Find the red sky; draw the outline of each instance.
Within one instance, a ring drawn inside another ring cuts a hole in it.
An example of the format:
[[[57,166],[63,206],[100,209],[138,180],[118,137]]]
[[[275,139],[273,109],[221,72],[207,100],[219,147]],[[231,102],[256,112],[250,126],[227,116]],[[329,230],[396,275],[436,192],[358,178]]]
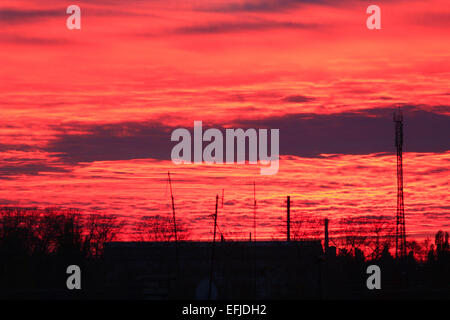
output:
[[[66,29],[66,5],[56,0],[31,1],[3,0],[0,6],[0,180],[0,205],[43,206],[58,205],[121,215],[131,223],[142,216],[171,214],[166,179],[168,169],[172,172],[178,217],[188,225],[196,238],[209,238],[215,195],[225,189],[225,207],[218,212],[222,231],[239,237],[251,231],[253,180],[257,187],[258,211],[258,236],[271,238],[284,216],[286,195],[292,195],[293,215],[310,214],[335,221],[343,217],[395,217],[396,191],[392,109],[402,105],[405,117],[405,209],[408,235],[420,238],[434,234],[439,229],[449,230],[450,204],[448,179],[450,155],[450,90],[450,12],[447,1],[380,1],[382,30],[367,30],[366,1],[288,0],[141,1],[99,0],[74,2],[82,8],[82,30]],[[192,128],[194,120],[202,120],[206,127],[260,127],[280,129],[281,159],[278,175],[264,177],[259,175],[259,167],[250,165],[174,165],[167,156],[171,150],[170,133],[176,127]]]

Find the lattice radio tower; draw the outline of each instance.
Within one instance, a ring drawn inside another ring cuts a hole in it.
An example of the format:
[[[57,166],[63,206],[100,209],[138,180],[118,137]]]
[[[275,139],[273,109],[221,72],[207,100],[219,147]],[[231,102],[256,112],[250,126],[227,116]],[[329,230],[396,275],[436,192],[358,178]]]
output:
[[[402,160],[403,138],[403,118],[402,113],[400,109],[396,110],[398,111],[394,111],[393,119],[395,124],[395,142],[397,154],[397,203],[396,226],[396,258],[402,258],[406,256],[406,239],[405,224],[404,205],[403,182],[403,167]]]

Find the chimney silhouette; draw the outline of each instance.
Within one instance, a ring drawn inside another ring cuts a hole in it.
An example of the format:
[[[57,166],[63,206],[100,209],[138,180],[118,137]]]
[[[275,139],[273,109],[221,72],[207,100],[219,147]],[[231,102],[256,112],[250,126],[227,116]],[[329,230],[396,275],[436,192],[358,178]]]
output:
[[[329,250],[329,235],[328,231],[329,219],[327,218],[324,219],[325,237],[324,247],[325,255]]]

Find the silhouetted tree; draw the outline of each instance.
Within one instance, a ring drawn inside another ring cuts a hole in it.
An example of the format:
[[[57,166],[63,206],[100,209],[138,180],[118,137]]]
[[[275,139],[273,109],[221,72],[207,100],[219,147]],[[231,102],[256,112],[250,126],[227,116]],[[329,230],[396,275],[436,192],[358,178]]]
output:
[[[437,232],[435,236],[435,240],[436,250],[438,254],[447,252],[449,249],[449,236],[448,232],[445,232],[440,230],[440,231]]]
[[[323,234],[323,219],[318,218],[307,214],[298,214],[293,217],[291,224],[291,239],[300,241],[305,240],[314,240],[321,239]]]
[[[123,222],[119,222],[116,216],[96,214],[84,215],[78,210],[72,209],[47,208],[43,210],[39,210],[35,208],[15,208],[5,207],[0,209],[0,247],[14,248],[14,253],[23,252],[23,254],[48,254],[52,253],[61,254],[76,255],[84,257],[93,256],[98,256],[102,251],[105,242],[113,241],[123,226]]]
[[[88,253],[88,255],[92,256],[97,257],[103,253],[105,243],[113,241],[117,238],[118,234],[125,225],[124,221],[119,221],[117,216],[100,214],[91,214],[85,218],[84,226],[85,230],[84,251]]]
[[[337,239],[340,246],[340,250],[345,249],[345,252],[354,256],[359,255],[359,251],[363,252],[368,242],[368,232],[367,227],[364,222],[359,219],[351,218],[344,218],[339,221],[340,231],[340,235]]]
[[[165,217],[158,215],[154,216],[144,216],[141,220],[137,222],[135,226],[136,238],[140,241],[174,241],[175,237],[173,221],[169,217]],[[177,237],[179,241],[187,240],[189,237],[189,232],[184,223],[177,219]]]
[[[448,262],[450,255],[449,240],[449,236],[448,232],[446,232],[439,230],[435,235],[435,240],[434,247],[432,244],[428,253],[428,261],[431,262],[435,261],[444,263]]]
[[[371,259],[380,259],[384,250],[390,250],[394,236],[394,227],[391,222],[387,220],[382,217],[379,218],[367,221],[368,237],[367,242],[367,246],[370,252],[369,254]]]

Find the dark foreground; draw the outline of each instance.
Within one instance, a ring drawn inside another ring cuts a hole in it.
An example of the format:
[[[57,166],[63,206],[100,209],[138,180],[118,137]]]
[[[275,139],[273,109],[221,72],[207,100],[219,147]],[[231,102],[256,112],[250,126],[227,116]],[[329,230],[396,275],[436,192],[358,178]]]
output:
[[[268,241],[264,242],[178,242],[115,242],[107,243],[101,256],[85,258],[73,252],[37,256],[1,249],[0,292],[2,299],[155,299],[159,300],[186,299],[256,299],[261,300],[304,299],[450,299],[449,256],[448,251],[440,252],[421,264],[411,257],[400,260],[395,259],[385,251],[378,260],[367,261],[362,254],[354,253],[336,255],[333,247],[323,250],[320,241]],[[69,276],[66,271],[69,265],[78,265],[81,271],[81,289],[68,290],[66,282]],[[381,271],[381,289],[369,290],[366,283],[370,275],[366,273],[368,265],[378,265]]]

